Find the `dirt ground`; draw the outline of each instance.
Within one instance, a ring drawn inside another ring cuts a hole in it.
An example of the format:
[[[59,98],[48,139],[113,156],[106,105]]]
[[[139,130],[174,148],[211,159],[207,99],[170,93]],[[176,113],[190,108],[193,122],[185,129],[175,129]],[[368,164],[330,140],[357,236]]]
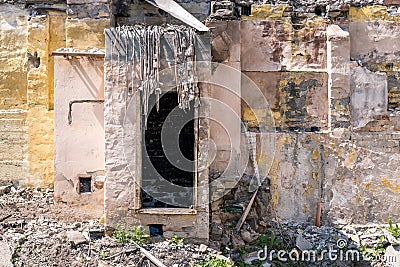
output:
[[[11,187],[4,192],[0,192],[0,246],[0,251],[0,267],[17,266],[35,266],[39,267],[56,266],[97,266],[101,267],[116,266],[154,266],[134,244],[120,244],[113,238],[106,235],[105,227],[99,221],[88,218],[81,214],[77,214],[66,204],[54,204],[53,199],[53,194],[52,190],[30,189],[17,189]],[[211,254],[220,254],[216,251],[202,244],[192,244],[179,239],[175,243],[162,237],[148,241],[142,246],[168,267],[177,266],[193,266],[205,260]]]
[[[305,266],[309,267],[332,266],[372,266],[376,267],[393,266],[378,257],[390,255],[400,262],[400,242],[388,230],[387,225],[367,225],[332,227],[324,226],[318,227],[282,221],[277,223],[266,233],[258,234],[246,223],[240,233],[232,233],[222,237],[225,246],[216,248],[211,244],[196,244],[180,238],[165,239],[161,237],[146,239],[142,233],[137,234],[141,239],[137,240],[126,234],[128,229],[114,229],[108,228],[97,220],[92,220],[83,214],[76,214],[71,207],[65,204],[54,203],[52,189],[39,189],[19,188],[12,186],[0,186],[0,267],[24,266],[35,267],[60,266],[92,266],[97,267],[128,266],[155,266],[143,252],[131,241],[145,241],[140,245],[167,267],[195,267],[202,266],[229,267],[233,266],[246,267]],[[368,260],[330,259],[327,253],[314,262],[280,261],[276,259],[260,261],[258,252],[263,249],[282,249],[300,252],[310,250],[318,252],[327,251],[332,248],[337,249],[338,244],[344,244],[343,251],[356,250],[361,254],[366,252],[375,257],[375,261]],[[209,258],[225,261],[226,265],[222,264],[211,265]],[[400,235],[400,228],[394,231]]]

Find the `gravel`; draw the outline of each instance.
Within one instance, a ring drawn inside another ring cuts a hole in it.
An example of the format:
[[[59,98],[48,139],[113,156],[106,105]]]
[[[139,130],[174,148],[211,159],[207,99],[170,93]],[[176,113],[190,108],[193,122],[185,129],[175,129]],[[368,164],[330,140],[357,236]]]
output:
[[[105,234],[110,233],[103,224],[96,220],[91,220],[83,215],[74,213],[73,209],[64,204],[54,204],[53,199],[53,192],[49,189],[43,190],[39,188],[34,189],[24,188],[17,189],[11,185],[7,190],[0,191],[0,244],[10,252],[13,265],[6,265],[5,259],[0,257],[0,266],[27,266],[31,267],[64,266],[100,266],[104,267],[113,266],[152,266],[148,260],[137,248],[132,242],[124,245],[118,243],[111,237]],[[194,244],[186,241],[177,245],[164,238],[153,238],[142,246],[168,267],[193,266],[207,259],[210,253],[217,255],[221,253],[210,248],[204,244]]]
[[[0,186],[0,243],[1,249],[0,266],[31,266],[36,267],[59,266],[91,266],[98,267],[125,266],[153,266],[140,250],[132,243],[121,245],[109,236],[112,232],[97,220],[92,220],[81,214],[76,214],[72,208],[64,204],[57,204],[53,202],[53,193],[51,189],[40,189],[18,188],[7,184],[7,188]],[[258,233],[246,222],[240,233],[225,232],[221,238],[225,240],[223,247],[213,246],[214,241],[209,244],[201,244],[191,243],[186,240],[181,244],[175,244],[169,240],[162,237],[152,238],[142,246],[168,267],[175,267],[194,266],[207,259],[210,254],[223,258],[220,249],[239,266],[289,266],[281,262],[265,260],[261,265],[257,258],[261,247],[258,239],[269,232],[273,234],[273,241],[267,241],[269,249],[278,248],[284,244],[284,249],[289,252],[293,250],[300,252],[310,249],[317,252],[318,260],[311,262],[302,262],[302,266],[369,266],[378,267],[389,266],[383,257],[372,260],[362,260],[362,250],[370,251],[395,257],[400,261],[400,242],[388,230],[388,225],[371,224],[367,225],[346,225],[333,227],[325,226],[318,227],[280,220],[273,220],[269,222],[267,232]],[[361,259],[356,261],[347,259],[329,259],[329,254],[321,255],[321,251],[328,251],[340,248],[344,251],[352,250],[360,252]],[[251,265],[242,265],[246,261]],[[281,245],[276,241],[281,240]],[[11,259],[12,263],[6,258]]]

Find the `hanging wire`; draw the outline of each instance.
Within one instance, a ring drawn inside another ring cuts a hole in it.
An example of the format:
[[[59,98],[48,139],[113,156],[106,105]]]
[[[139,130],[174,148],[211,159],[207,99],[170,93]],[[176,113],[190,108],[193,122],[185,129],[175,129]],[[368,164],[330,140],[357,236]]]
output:
[[[197,80],[195,68],[195,46],[194,42],[196,33],[192,28],[182,26],[170,25],[166,27],[156,26],[145,26],[137,25],[135,26],[118,26],[116,29],[116,40],[112,40],[111,54],[117,53],[117,60],[118,74],[116,83],[119,84],[119,80],[121,64],[121,60],[125,60],[124,65],[125,73],[125,85],[127,93],[135,87],[135,66],[136,54],[138,61],[138,72],[139,85],[137,89],[142,92],[142,99],[143,115],[147,117],[148,111],[150,94],[156,94],[157,110],[159,110],[159,101],[162,89],[162,84],[160,82],[161,60],[161,39],[166,37],[166,33],[172,34],[172,39],[174,58],[174,77],[178,99],[178,104],[181,109],[191,108],[189,102],[194,99],[197,89]],[[121,50],[125,50],[125,59],[121,58]],[[133,47],[129,50],[129,44]],[[116,49],[117,44],[120,46]]]

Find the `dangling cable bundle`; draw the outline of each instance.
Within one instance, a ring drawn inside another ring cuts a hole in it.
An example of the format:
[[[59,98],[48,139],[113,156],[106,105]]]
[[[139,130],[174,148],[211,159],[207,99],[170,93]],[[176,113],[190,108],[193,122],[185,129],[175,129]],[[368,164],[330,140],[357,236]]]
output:
[[[170,26],[166,27],[156,26],[120,26],[116,28],[115,40],[112,40],[111,50],[111,54],[117,53],[117,60],[118,76],[115,83],[119,84],[121,63],[124,59],[124,65],[125,72],[124,79],[127,92],[134,89],[135,85],[135,79],[139,79],[139,85],[137,89],[142,91],[143,116],[148,116],[149,100],[151,94],[155,94],[157,101],[157,110],[159,110],[159,100],[161,93],[160,75],[161,65],[161,39],[166,37],[166,33],[174,35],[172,37],[174,60],[174,77],[178,98],[179,107],[183,109],[190,108],[189,101],[194,100],[197,80],[195,70],[195,32],[192,28],[188,28],[183,26]],[[121,58],[121,51],[125,51],[125,56]],[[134,76],[136,68],[138,71],[138,75]],[[128,49],[131,45],[132,49]],[[135,66],[138,62],[138,67]]]

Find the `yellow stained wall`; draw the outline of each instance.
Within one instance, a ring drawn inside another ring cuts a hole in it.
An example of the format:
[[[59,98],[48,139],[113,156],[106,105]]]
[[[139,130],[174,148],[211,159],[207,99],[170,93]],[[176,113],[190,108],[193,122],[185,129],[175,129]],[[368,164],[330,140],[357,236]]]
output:
[[[4,180],[25,181],[27,174],[27,155],[26,151],[27,147],[26,120],[26,109],[27,63],[26,51],[27,47],[27,38],[28,12],[24,10],[9,4],[2,4],[0,11],[0,180]]]
[[[96,20],[68,20],[65,12],[51,11],[46,15],[30,17],[27,10],[14,5],[4,4],[0,11],[0,148],[0,180],[17,180],[24,185],[39,186],[52,185],[54,181],[54,60],[50,53],[60,48],[67,47],[78,49],[104,48],[104,28],[109,25],[109,20],[104,19]]]
[[[66,24],[66,47],[71,48],[84,50],[93,48],[104,49],[105,47],[105,42],[104,29],[108,27],[110,23],[110,19],[84,19],[86,20],[78,19],[67,19]]]
[[[51,28],[49,22],[54,15],[29,17],[28,11],[13,5],[3,5],[0,14],[0,107],[1,111],[0,124],[0,150],[4,153],[0,153],[0,180],[18,180],[22,185],[36,185],[53,184],[53,115],[49,108],[52,97],[52,71],[48,74],[47,69],[52,69],[49,53],[54,45],[49,46],[55,38],[49,38]],[[62,21],[58,20],[57,25],[66,25]],[[61,46],[57,43],[61,47],[65,46],[65,38]]]
[[[0,95],[0,109],[26,109],[26,86],[27,82],[26,73],[26,57],[27,35],[28,12],[11,5],[3,4],[0,13]]]
[[[77,49],[104,48],[104,27],[108,25],[109,20],[69,20],[64,12],[49,12],[48,16],[33,17],[29,23],[28,48],[28,53],[33,54],[37,53],[40,58],[40,65],[38,68],[30,67],[28,73],[28,84],[27,88],[28,104],[27,124],[29,140],[28,143],[28,153],[29,171],[28,184],[33,185],[51,185],[54,181],[54,116],[53,112],[54,106],[54,59],[50,54],[59,48],[70,47]]]
[[[49,38],[49,18],[45,16],[32,17],[29,22],[28,47],[28,54],[40,57],[40,66],[35,66],[29,63],[28,72],[28,84],[27,88],[28,104],[27,122],[28,134],[28,155],[29,169],[28,184],[37,186],[44,184],[50,184],[53,173],[53,168],[51,163],[53,158],[52,152],[53,148],[53,114],[48,109],[48,100],[49,96],[47,88],[49,83],[49,79],[47,75],[47,71],[49,54],[47,50]]]
[[[375,5],[377,6],[366,6],[361,8],[351,7],[350,6],[349,13],[349,19],[352,21],[374,21],[372,20],[389,21],[400,22],[400,18],[396,16],[393,16],[387,12],[387,7],[385,6]]]
[[[28,10],[11,4],[2,4],[0,11],[0,181],[17,180],[23,185],[38,186],[52,185],[54,181],[54,59],[50,54],[55,50],[66,47],[80,50],[96,48],[104,49],[104,29],[109,26],[110,19],[68,19],[66,12],[48,11],[47,15],[30,16]]]

